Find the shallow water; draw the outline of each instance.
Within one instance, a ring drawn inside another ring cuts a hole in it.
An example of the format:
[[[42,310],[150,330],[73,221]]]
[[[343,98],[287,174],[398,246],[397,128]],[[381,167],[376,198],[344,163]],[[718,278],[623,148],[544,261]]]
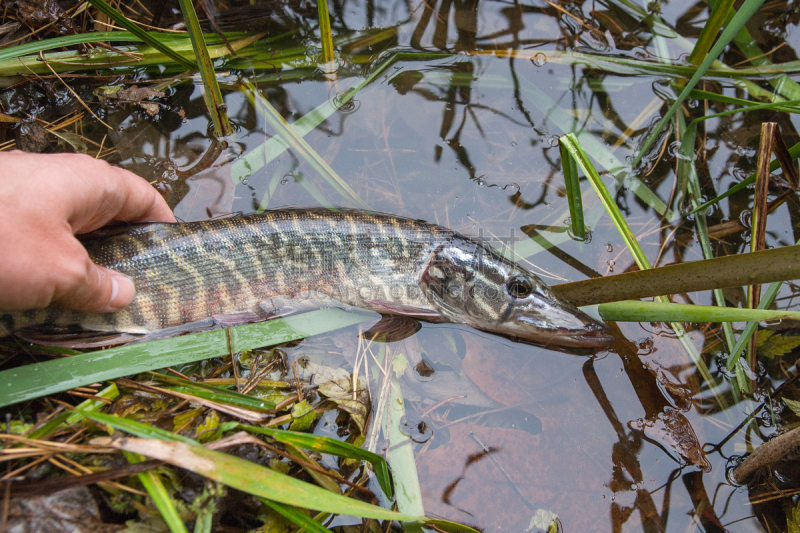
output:
[[[111,112],[107,119],[122,130],[112,141],[120,155],[119,163],[156,182],[183,221],[290,205],[362,207],[435,222],[469,234],[511,244],[522,263],[532,262],[552,284],[627,271],[634,261],[584,180],[586,208],[600,214],[590,221],[591,238],[584,243],[570,238],[557,138],[570,129],[585,131],[609,148],[598,167],[614,158],[624,166],[663,107],[659,96],[668,91],[663,76],[623,73],[571,63],[554,52],[567,50],[631,58],[650,57],[658,50],[645,26],[626,16],[613,4],[563,4],[564,14],[543,1],[528,5],[501,1],[410,3],[386,1],[332,3],[334,36],[376,28],[396,28],[396,38],[377,43],[358,66],[343,52],[337,75],[326,80],[314,69],[283,70],[281,78],[265,69],[257,77],[258,88],[290,123],[363,79],[389,52],[403,50],[417,55],[395,61],[347,105],[303,138],[341,176],[363,204],[340,192],[294,150],[286,151],[259,169],[242,173],[235,161],[262,146],[275,132],[239,90],[225,90],[225,101],[238,133],[212,166],[185,179],[174,172],[192,166],[211,145],[199,87],[183,83],[173,88],[168,101],[173,111],[184,109],[186,120],[166,112],[155,122],[127,109]],[[418,336],[389,347],[396,351],[418,351],[439,370],[454,370],[482,391],[494,407],[462,407],[445,403],[425,416],[434,436],[414,448],[426,512],[490,531],[528,531],[537,509],[556,513],[564,531],[762,531],[744,487],[734,487],[725,478],[729,460],[776,431],[768,416],[729,437],[759,404],[745,399],[722,411],[667,325],[623,323],[613,326],[615,345],[588,357],[514,342],[464,327],[425,324]],[[789,115],[765,112],[708,121],[702,134],[706,148],[699,169],[706,194],[725,190],[754,170],[760,121],[778,120],[789,145],[797,140]],[[625,188],[615,197],[652,264],[701,259],[692,218],[667,220]],[[639,421],[675,411],[681,415],[707,453],[708,471],[690,462],[658,437],[646,436]],[[617,168],[614,175],[641,179],[666,203],[673,193],[677,150],[671,137],[665,146],[656,146],[637,169]],[[786,41],[773,60],[793,59],[796,36],[789,14],[766,8],[758,37],[771,46]],[[690,2],[663,4],[661,16],[692,42],[706,16],[690,13]],[[783,246],[796,242],[795,216],[784,206],[769,217],[767,246]],[[408,410],[419,415],[437,403],[437,374],[409,388]],[[710,211],[709,225],[738,217],[752,204],[748,190]],[[696,349],[718,354],[717,331],[698,326],[688,334]],[[714,244],[719,254],[748,251],[747,233]],[[708,83],[725,94],[743,96],[729,79],[709,79]],[[558,247],[551,253],[531,241],[531,228]],[[675,300],[711,304],[710,293],[679,295]],[[311,19],[297,35],[298,46],[314,41]],[[669,39],[666,50],[674,62],[688,51]],[[225,84],[252,78],[252,71],[233,69]],[[781,306],[793,306],[791,286],[778,297]],[[292,352],[312,351],[318,340],[310,339]],[[526,51],[530,57],[500,57],[509,49]],[[511,408],[515,414],[510,425],[497,422]],[[425,57],[421,52],[450,52],[449,57]],[[467,55],[476,50],[497,50],[497,55]],[[717,390],[733,403],[724,380]],[[594,8],[596,30],[578,22],[591,21]],[[719,373],[714,357],[708,358],[713,373]],[[690,113],[703,111],[694,101]],[[493,414],[475,416],[483,408]]]

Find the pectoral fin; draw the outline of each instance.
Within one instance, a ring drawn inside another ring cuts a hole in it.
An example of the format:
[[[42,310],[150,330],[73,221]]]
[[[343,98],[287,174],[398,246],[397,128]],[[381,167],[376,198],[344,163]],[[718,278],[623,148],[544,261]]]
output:
[[[384,315],[381,319],[368,330],[359,335],[365,340],[385,343],[401,341],[415,334],[422,327],[419,321],[409,317]]]

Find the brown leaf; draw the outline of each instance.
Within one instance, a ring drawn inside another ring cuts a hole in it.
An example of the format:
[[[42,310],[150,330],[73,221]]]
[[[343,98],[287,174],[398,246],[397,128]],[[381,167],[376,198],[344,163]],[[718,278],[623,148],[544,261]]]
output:
[[[648,438],[662,445],[667,451],[685,459],[689,463],[700,467],[707,472],[711,472],[711,465],[707,460],[693,428],[687,418],[677,409],[659,413],[655,419],[639,419],[628,423],[631,428],[642,432]]]

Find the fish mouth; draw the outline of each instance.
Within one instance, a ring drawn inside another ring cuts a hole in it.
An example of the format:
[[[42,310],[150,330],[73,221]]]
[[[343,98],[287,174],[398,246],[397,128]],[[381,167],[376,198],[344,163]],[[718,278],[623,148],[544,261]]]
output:
[[[588,348],[600,348],[605,347],[613,341],[613,337],[607,333],[609,329],[606,325],[593,319],[579,310],[571,314],[572,319],[580,323],[567,326],[552,326],[541,330],[537,333],[532,332],[527,335],[520,335],[539,342],[543,342],[547,345],[556,345],[565,347]],[[541,325],[526,317],[518,317],[517,321],[541,327]]]
[[[554,337],[558,339],[559,344],[566,346],[589,348],[599,348],[608,346],[613,341],[613,337],[607,333],[609,327],[598,323],[589,325],[585,328],[580,330],[570,330],[555,333]]]

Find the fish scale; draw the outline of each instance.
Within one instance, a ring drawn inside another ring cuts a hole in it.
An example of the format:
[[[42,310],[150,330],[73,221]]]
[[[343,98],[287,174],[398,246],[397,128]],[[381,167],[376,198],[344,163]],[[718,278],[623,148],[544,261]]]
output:
[[[106,229],[81,238],[93,262],[131,277],[137,289],[136,295],[129,307],[114,313],[81,313],[54,304],[44,310],[0,314],[0,336],[31,326],[58,327],[79,326],[88,331],[147,335],[220,316],[280,314],[281,308],[274,309],[277,300],[318,307],[329,300],[382,313],[415,316],[431,320],[456,322],[504,334],[571,345],[597,345],[603,338],[603,326],[554,296],[547,286],[534,275],[497,255],[485,244],[442,227],[397,216],[349,210],[283,209],[253,215],[179,224],[153,223]],[[532,291],[523,298],[513,295],[507,284],[521,276]],[[542,309],[548,309],[552,325],[542,318]],[[545,327],[547,335],[535,333]]]

